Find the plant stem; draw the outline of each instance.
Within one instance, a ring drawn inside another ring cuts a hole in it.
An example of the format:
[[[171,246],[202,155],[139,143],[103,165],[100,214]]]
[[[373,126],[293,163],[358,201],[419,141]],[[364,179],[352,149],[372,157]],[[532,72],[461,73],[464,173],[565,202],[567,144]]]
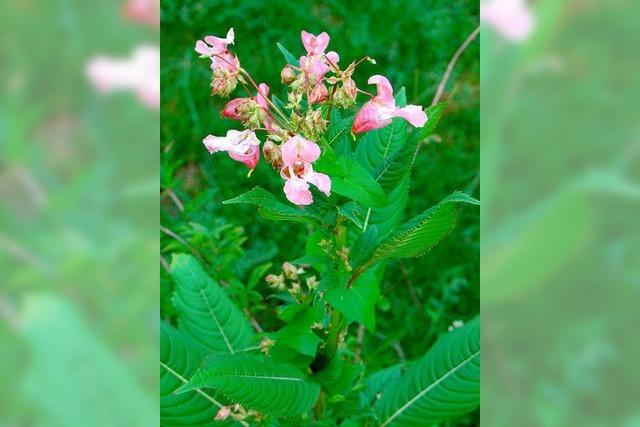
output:
[[[344,326],[345,320],[341,313],[337,310],[334,307],[331,315],[330,330],[327,339],[326,347],[325,347],[327,356],[332,357],[336,354],[339,344],[340,336],[342,332]]]

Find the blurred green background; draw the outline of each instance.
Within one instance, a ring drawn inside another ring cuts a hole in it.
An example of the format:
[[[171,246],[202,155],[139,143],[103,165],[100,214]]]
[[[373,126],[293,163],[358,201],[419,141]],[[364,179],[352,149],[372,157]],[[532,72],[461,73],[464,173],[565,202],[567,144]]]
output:
[[[85,76],[85,66],[94,55],[128,56],[138,42],[158,42],[158,29],[142,27],[122,20],[123,2],[68,0],[42,2],[7,0],[0,2],[0,217],[0,379],[0,426],[157,426],[158,294],[158,157],[159,114],[144,107],[131,92],[104,97],[98,95]]]
[[[640,36],[640,4],[636,1],[537,0],[528,2],[537,22],[533,33],[521,43],[508,42],[490,27],[482,27],[481,65],[482,79],[482,232],[481,295],[483,319],[482,421],[490,426],[640,426],[640,372],[637,368],[640,352],[635,326],[640,318],[640,222],[640,129],[638,119],[640,108],[639,52],[635,45]]]
[[[218,116],[225,101],[209,95],[210,70],[208,60],[199,59],[193,48],[196,41],[206,35],[224,35],[230,26],[235,29],[235,44],[232,49],[257,82],[266,82],[280,98],[284,92],[279,75],[285,62],[275,43],[280,42],[297,57],[304,52],[299,36],[302,29],[317,34],[326,30],[332,38],[328,49],[338,51],[342,66],[368,55],[376,59],[377,65],[365,63],[356,71],[355,80],[363,90],[374,91],[365,83],[370,75],[383,73],[397,90],[405,86],[408,103],[429,106],[449,60],[468,35],[479,25],[479,3],[474,0],[434,1],[419,0],[350,2],[346,1],[186,1],[162,0],[162,101],[161,118],[162,254],[167,262],[171,251],[196,252],[209,264],[209,271],[234,292],[234,281],[248,281],[254,268],[263,265],[267,272],[277,272],[281,263],[301,257],[309,233],[303,225],[264,221],[252,206],[222,205],[222,201],[242,193],[259,184],[275,194],[282,194],[282,179],[263,161],[248,179],[245,169],[223,154],[210,156],[201,143],[206,134],[223,135],[227,129],[240,127],[239,123]],[[469,320],[479,312],[479,210],[463,208],[454,232],[426,256],[413,260],[393,263],[388,270],[377,309],[380,324],[375,334],[365,333],[363,356],[371,371],[420,356],[456,320]],[[416,160],[407,217],[415,215],[457,189],[479,197],[479,44],[477,38],[462,55],[445,90],[444,100],[450,102],[434,138],[422,147]],[[169,299],[172,283],[164,270],[162,316],[171,317]],[[258,307],[256,315],[269,328],[268,307]],[[238,294],[236,299],[242,307],[247,306],[246,297]],[[477,413],[462,421],[464,425],[477,421]],[[235,96],[245,96],[238,88]]]

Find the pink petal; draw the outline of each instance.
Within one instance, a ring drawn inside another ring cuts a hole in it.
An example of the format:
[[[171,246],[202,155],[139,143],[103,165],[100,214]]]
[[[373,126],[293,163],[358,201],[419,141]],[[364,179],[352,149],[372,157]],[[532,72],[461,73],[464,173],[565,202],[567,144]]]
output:
[[[283,163],[288,166],[292,166],[299,160],[310,163],[315,161],[320,155],[320,149],[318,145],[311,141],[307,140],[299,135],[295,135],[284,143],[281,148]]]
[[[221,116],[236,120],[241,120],[240,116],[238,112],[238,107],[242,105],[243,103],[247,101],[247,98],[237,98],[229,101],[225,106],[221,112]]]
[[[396,109],[395,116],[404,118],[406,120],[414,127],[423,127],[427,120],[427,116],[420,106],[414,105],[409,105],[402,108]]]
[[[301,33],[301,38],[303,45],[308,53],[311,53],[313,49],[312,43],[312,39],[315,39],[315,36],[308,32],[303,30]]]
[[[387,119],[381,120],[378,113],[379,107],[373,100],[367,102],[358,112],[355,117],[352,127],[352,133],[357,134],[384,127],[391,123],[392,119]]]
[[[331,51],[326,54],[327,59],[333,63],[335,65],[339,63],[339,56],[335,51]]]
[[[243,163],[250,169],[255,169],[260,157],[260,148],[256,145],[251,145],[248,150],[246,154],[242,154],[232,151],[228,151],[228,156],[235,160]]]
[[[256,101],[263,109],[268,110],[269,106],[268,101],[266,97],[268,96],[270,89],[268,85],[264,83],[262,83],[258,86],[260,90],[258,92],[256,96]]]
[[[374,97],[377,101],[390,107],[395,105],[395,101],[393,95],[393,90],[387,78],[383,76],[379,75],[373,75],[368,80],[368,84],[376,84],[377,88],[377,95]]]
[[[317,55],[324,53],[324,52],[328,46],[330,39],[329,35],[325,32],[323,32],[317,36],[315,42],[315,49],[314,54],[319,54]]]
[[[314,185],[322,192],[329,197],[331,190],[331,180],[329,176],[325,174],[311,171],[305,177],[306,180]]]
[[[195,45],[195,49],[194,50],[201,55],[210,55],[210,49],[208,45],[201,40],[197,40]]]
[[[310,205],[313,201],[312,195],[309,189],[309,184],[302,179],[295,177],[287,179],[284,186],[284,192],[288,200],[293,203],[297,205]]]

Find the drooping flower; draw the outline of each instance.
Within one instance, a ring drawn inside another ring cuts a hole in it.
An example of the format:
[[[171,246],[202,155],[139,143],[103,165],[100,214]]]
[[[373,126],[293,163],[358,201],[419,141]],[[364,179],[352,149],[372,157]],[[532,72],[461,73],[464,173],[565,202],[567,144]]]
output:
[[[260,154],[259,146],[260,142],[254,132],[250,130],[239,131],[235,130],[229,130],[224,138],[210,135],[203,139],[203,143],[208,151],[212,154],[216,152],[226,151],[231,158],[237,161],[244,163],[249,169],[253,170],[256,166],[259,160]]]
[[[493,26],[500,34],[511,41],[518,42],[525,40],[533,30],[535,24],[533,15],[527,4],[524,0],[489,0],[481,2],[480,17],[481,21]]]
[[[268,115],[269,105],[267,98],[270,90],[269,85],[262,83],[258,85],[259,90],[254,97],[235,98],[227,103],[221,112],[221,116],[240,121],[247,127],[254,129],[259,128],[263,123],[268,130],[270,125],[270,120]]]
[[[86,70],[88,77],[94,86],[102,93],[106,93],[118,90],[132,90],[144,104],[155,109],[160,106],[160,51],[157,46],[137,46],[129,58],[114,58],[106,56],[97,56],[90,61]]]
[[[284,165],[281,171],[281,175],[286,181],[284,187],[284,192],[288,200],[297,205],[309,205],[314,201],[309,187],[309,182],[317,187],[320,191],[329,196],[331,189],[331,181],[328,175],[313,171],[312,163],[318,159],[320,155],[320,149],[318,145],[298,135],[295,135],[285,142],[281,147],[282,160]]]
[[[400,117],[406,120],[415,127],[423,127],[427,120],[427,117],[421,107],[416,105],[410,105],[400,108],[396,106],[393,94],[393,90],[387,78],[380,75],[375,75],[369,78],[368,83],[377,85],[377,95],[367,102],[356,114],[352,128],[354,134],[365,132],[370,130],[382,128],[391,123],[394,117]]]
[[[212,94],[218,94],[222,96],[227,96],[236,88],[240,67],[239,61],[236,56],[228,50],[228,45],[234,43],[234,32],[232,27],[228,32],[225,38],[213,36],[208,36],[204,37],[204,41],[197,39],[194,50],[202,56],[210,58],[211,62],[212,76],[211,89],[212,87]]]

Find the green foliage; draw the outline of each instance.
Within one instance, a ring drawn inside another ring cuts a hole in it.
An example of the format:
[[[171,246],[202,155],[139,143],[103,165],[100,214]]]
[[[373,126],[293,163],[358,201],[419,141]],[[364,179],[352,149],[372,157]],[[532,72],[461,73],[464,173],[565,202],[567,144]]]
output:
[[[166,323],[162,321],[160,332],[160,407],[161,425],[166,426],[206,426],[211,424],[211,420],[215,417],[217,409],[210,396],[201,390],[180,394],[173,393],[193,375],[199,366],[205,353],[204,349],[190,338]]]
[[[388,127],[355,136],[350,134],[355,110],[331,109],[327,130],[317,141],[324,153],[312,168],[331,176],[332,190],[329,198],[312,187],[314,204],[297,208],[284,199],[282,178],[262,161],[250,176],[225,156],[207,154],[198,142],[208,133],[220,135],[235,122],[216,119],[222,103],[207,96],[210,71],[195,60],[192,42],[206,34],[223,34],[231,21],[237,33],[234,51],[256,80],[270,85],[273,102],[283,107],[278,74],[285,63],[296,65],[303,50],[298,36],[301,28],[316,34],[325,29],[332,37],[329,49],[339,51],[342,66],[369,53],[379,62],[377,68],[365,62],[353,76],[361,90],[374,91],[364,84],[368,75],[385,74],[396,89],[396,103],[428,105],[447,62],[465,35],[477,25],[477,6],[468,0],[457,0],[447,5],[409,0],[391,3],[375,0],[362,5],[337,1],[329,4],[246,1],[229,8],[214,8],[210,2],[197,0],[189,5],[170,0],[163,2],[163,58],[169,66],[163,68],[163,147],[175,140],[190,143],[172,145],[163,162],[171,163],[162,187],[173,188],[184,202],[184,210],[163,209],[163,223],[189,243],[191,249],[178,241],[162,245],[167,256],[175,252],[199,252],[206,274],[224,287],[223,292],[236,307],[236,319],[248,328],[249,320],[256,330],[242,352],[214,351],[182,390],[201,387],[228,406],[237,402],[252,413],[243,419],[249,426],[376,426],[378,399],[396,383],[410,360],[421,357],[453,320],[470,318],[477,314],[477,209],[456,209],[454,205],[476,200],[459,195],[444,199],[454,189],[477,196],[477,104],[477,57],[463,55],[459,64],[464,75],[451,75],[458,91],[454,100],[427,108],[428,122],[422,129],[414,129],[401,119],[394,119]],[[205,247],[217,248],[220,238],[203,230],[199,245],[182,225],[194,221],[209,230],[216,229],[213,218],[242,227],[240,251],[215,269]],[[386,28],[406,37],[376,34],[383,15]],[[440,242],[428,255],[403,265],[401,259],[421,254]],[[170,321],[183,331],[180,309]],[[471,425],[466,420],[447,419],[448,426]],[[279,269],[284,261],[294,262],[296,271]],[[430,17],[433,24],[428,31],[420,24]],[[426,212],[425,207],[433,200],[444,200]],[[167,280],[177,293],[178,281]],[[358,94],[359,105],[368,99]],[[439,48],[423,50],[426,44]]]
[[[479,404],[480,392],[480,336],[479,319],[476,318],[463,327],[444,336],[433,346],[423,358],[413,364],[407,373],[403,374],[394,384],[386,389],[376,408],[381,426],[421,426],[430,425],[453,418],[473,409]]]
[[[223,204],[253,204],[258,206],[258,211],[264,218],[274,220],[285,220],[306,222],[311,221],[318,220],[318,217],[305,210],[291,206],[280,201],[271,193],[259,187],[255,187],[248,192],[229,200],[224,201]]]
[[[174,297],[174,304],[178,314],[178,321],[179,329],[210,351],[235,353],[246,348],[252,342],[252,332],[250,326],[242,314],[229,299],[221,287],[205,273],[200,263],[192,255],[178,254],[173,257],[171,265],[171,273],[176,285]]]
[[[191,379],[189,383],[184,385],[180,391],[186,391],[201,387],[212,388],[219,391],[233,401],[241,403],[245,408],[254,409],[266,414],[289,417],[302,414],[310,409],[317,399],[320,389],[318,385],[310,381],[294,367],[285,364],[275,363],[266,358],[261,358],[245,355],[229,355],[217,354],[207,358],[202,366]]]
[[[456,203],[463,203],[480,204],[477,200],[461,192],[455,192],[434,206],[400,226],[389,239],[384,242],[377,248],[372,257],[372,261],[390,257],[401,258],[408,258],[421,255],[428,251],[450,232],[456,221]]]

